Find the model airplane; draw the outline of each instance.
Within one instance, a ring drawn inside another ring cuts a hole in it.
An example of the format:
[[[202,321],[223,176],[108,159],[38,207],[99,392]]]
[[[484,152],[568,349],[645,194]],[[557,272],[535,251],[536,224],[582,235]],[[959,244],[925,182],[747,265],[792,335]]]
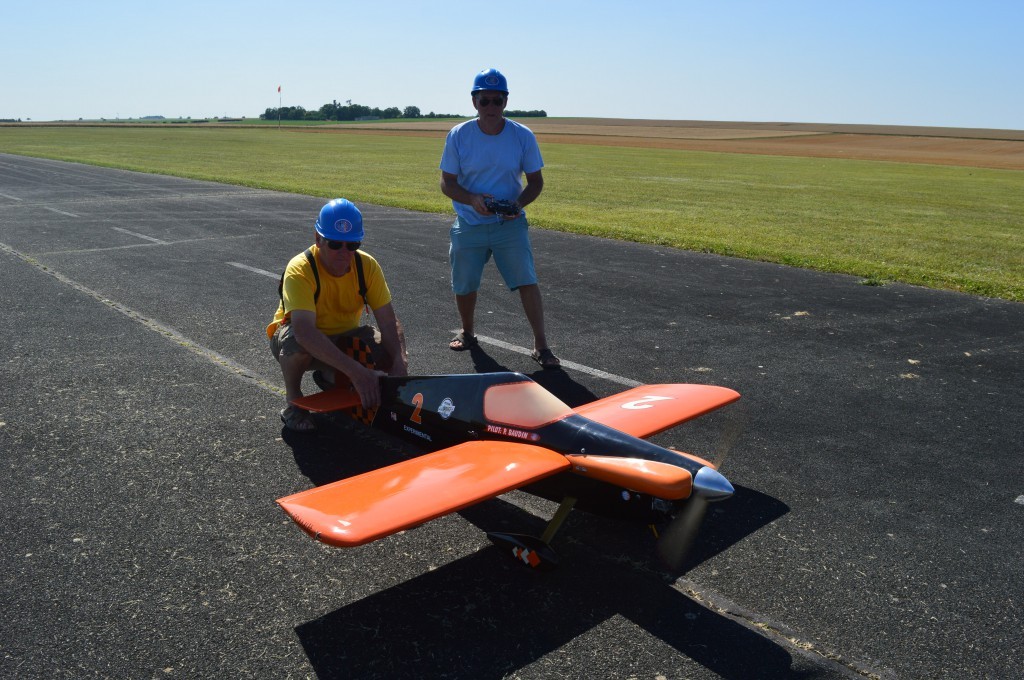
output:
[[[679,565],[708,502],[731,497],[733,488],[708,460],[646,442],[647,437],[736,401],[740,394],[724,387],[687,384],[645,385],[572,409],[524,374],[504,373],[382,378],[382,405],[368,417],[371,427],[411,440],[431,453],[282,498],[277,501],[302,529],[319,541],[338,547],[360,546],[518,488],[561,504],[541,537],[489,532],[491,541],[511,548],[515,557],[536,568],[557,565],[557,557],[548,544],[572,508],[656,526],[671,522],[659,540],[658,553],[670,564]],[[296,405],[316,413],[359,408],[359,398],[350,388],[339,387],[295,400]]]

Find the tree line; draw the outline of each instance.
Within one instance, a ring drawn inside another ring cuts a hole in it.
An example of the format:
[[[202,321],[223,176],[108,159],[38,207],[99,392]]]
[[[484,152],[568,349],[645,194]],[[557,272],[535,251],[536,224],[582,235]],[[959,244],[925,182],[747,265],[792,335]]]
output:
[[[356,104],[341,105],[336,101],[321,106],[318,110],[307,110],[301,106],[269,108],[258,118],[265,120],[314,120],[337,121],[352,121],[363,118],[393,119],[442,118],[466,118],[460,114],[449,114],[430,112],[424,115],[417,106],[408,106],[403,109],[392,107],[383,109]],[[546,112],[542,110],[526,111],[509,110],[504,114],[509,117],[547,117]]]

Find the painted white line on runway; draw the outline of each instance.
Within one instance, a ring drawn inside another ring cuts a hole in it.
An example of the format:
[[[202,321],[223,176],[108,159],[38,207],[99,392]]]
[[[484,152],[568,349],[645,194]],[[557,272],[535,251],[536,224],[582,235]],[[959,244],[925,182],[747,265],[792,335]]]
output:
[[[113,230],[158,244],[163,245],[168,245],[169,242],[142,234],[137,233],[129,230],[117,227],[112,227]]]
[[[81,216],[71,213],[67,212],[53,208],[45,206],[40,206],[44,208],[43,209],[66,216],[77,218]]]
[[[1024,495],[1021,495],[1016,498],[1015,503],[1020,505],[1024,505]]]
[[[156,243],[144,243],[116,246],[98,248],[46,251],[41,252],[37,255],[89,253],[112,251],[126,249],[151,247],[153,245],[168,245],[189,244],[214,240],[221,241],[229,239],[250,238],[253,234],[243,234],[245,235],[225,236],[220,236],[205,238],[196,238],[170,242],[160,241]]]
[[[280,273],[276,273],[235,262],[227,262],[226,264],[245,270],[249,271],[275,279],[280,279]]]
[[[23,199],[13,196],[11,196],[6,194],[0,193],[0,197],[1,197],[16,201],[22,201]]]
[[[269,383],[258,377],[254,372],[232,360],[192,340],[178,331],[108,298],[102,294],[87,287],[42,264],[37,260],[20,252],[6,244],[0,242],[0,251],[8,253],[20,259],[29,265],[78,291],[87,295],[146,327],[163,335],[193,353],[208,360],[217,367],[273,394],[284,397],[286,392],[282,387]]]
[[[643,385],[643,383],[621,376],[563,359],[561,363],[562,368],[568,368],[620,384],[630,387],[635,387]],[[527,356],[531,355],[533,350],[524,347],[518,346],[488,336],[476,335],[477,339],[481,342],[492,345]],[[457,329],[451,332],[458,333]]]

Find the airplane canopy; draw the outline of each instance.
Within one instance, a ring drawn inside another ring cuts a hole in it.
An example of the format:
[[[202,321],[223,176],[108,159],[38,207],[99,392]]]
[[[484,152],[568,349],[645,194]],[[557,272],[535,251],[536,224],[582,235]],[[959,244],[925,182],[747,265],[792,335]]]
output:
[[[484,396],[484,416],[490,422],[530,429],[534,429],[567,417],[573,413],[572,409],[548,391],[533,381],[528,381],[499,384],[488,387]]]

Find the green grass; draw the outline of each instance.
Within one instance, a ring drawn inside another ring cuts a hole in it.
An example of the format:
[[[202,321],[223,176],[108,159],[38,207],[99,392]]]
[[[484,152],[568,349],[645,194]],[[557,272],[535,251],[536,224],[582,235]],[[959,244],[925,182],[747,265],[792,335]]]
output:
[[[872,284],[896,281],[1024,302],[1024,172],[881,162],[765,156],[544,143],[545,191],[529,211],[534,226],[662,245],[855,275]],[[328,197],[345,196],[351,200],[449,214],[450,203],[437,188],[443,139],[305,131],[295,128],[188,128],[167,126],[148,128],[0,127],[0,151]]]

